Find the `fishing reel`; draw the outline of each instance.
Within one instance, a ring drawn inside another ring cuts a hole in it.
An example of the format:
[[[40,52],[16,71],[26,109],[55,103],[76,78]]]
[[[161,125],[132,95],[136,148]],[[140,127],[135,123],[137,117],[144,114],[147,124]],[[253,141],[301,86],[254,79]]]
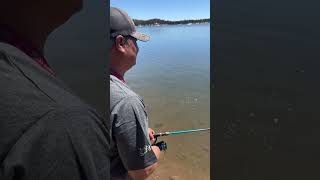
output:
[[[163,141],[161,141],[157,143],[156,142],[155,146],[158,146],[160,150],[161,151],[165,151],[167,148],[167,143]]]
[[[163,136],[167,136],[170,134],[167,132],[163,133],[158,133],[154,135],[155,140],[154,141],[152,145],[158,146],[160,150],[161,151],[165,151],[167,148],[167,143],[163,141],[161,141],[157,143],[158,137]]]

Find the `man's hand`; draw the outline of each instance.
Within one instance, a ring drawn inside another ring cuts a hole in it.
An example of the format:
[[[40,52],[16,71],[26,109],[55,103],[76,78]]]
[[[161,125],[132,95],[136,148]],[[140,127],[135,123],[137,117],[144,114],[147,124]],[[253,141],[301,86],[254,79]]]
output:
[[[155,131],[153,129],[149,128],[148,127],[148,131],[150,142],[151,140],[152,144],[155,139],[154,137]]]
[[[165,151],[167,148],[167,143],[163,142],[165,141],[161,141],[157,143],[154,145],[158,147],[160,151]]]

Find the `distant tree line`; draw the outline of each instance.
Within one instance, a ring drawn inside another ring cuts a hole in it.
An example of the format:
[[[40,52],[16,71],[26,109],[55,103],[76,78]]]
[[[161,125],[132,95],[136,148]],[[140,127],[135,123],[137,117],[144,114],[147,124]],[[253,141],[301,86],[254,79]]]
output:
[[[164,24],[173,25],[180,24],[197,23],[205,23],[210,22],[210,19],[204,19],[188,20],[172,21],[163,20],[159,19],[155,19],[143,20],[133,19],[134,22],[136,26],[143,25],[147,25]]]

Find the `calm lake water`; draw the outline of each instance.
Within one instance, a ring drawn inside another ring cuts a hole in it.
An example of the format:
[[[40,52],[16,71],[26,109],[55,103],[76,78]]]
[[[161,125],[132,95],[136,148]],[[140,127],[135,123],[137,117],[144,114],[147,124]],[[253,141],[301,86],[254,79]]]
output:
[[[171,131],[200,128],[205,128],[210,126],[210,24],[200,24],[196,25],[183,25],[165,26],[139,27],[138,31],[145,33],[151,36],[150,42],[138,42],[139,52],[137,59],[137,64],[126,74],[125,78],[131,88],[143,97],[149,114],[150,125],[156,132]],[[209,179],[210,175],[210,145],[209,141],[210,137],[208,131],[199,133],[179,135],[160,138],[168,143],[168,149],[164,156],[158,169],[150,179],[165,179],[178,177],[180,179]]]

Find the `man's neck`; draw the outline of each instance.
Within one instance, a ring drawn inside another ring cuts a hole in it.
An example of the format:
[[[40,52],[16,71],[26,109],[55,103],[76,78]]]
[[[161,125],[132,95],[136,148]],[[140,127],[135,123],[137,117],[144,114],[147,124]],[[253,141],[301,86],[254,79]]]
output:
[[[12,16],[7,18],[4,23],[4,25],[8,26],[8,28],[16,34],[19,38],[23,39],[29,43],[39,54],[43,56],[44,52],[44,48],[46,40],[49,35],[55,28],[52,24],[48,23],[49,20],[44,20],[40,13],[36,16],[38,12],[30,11],[26,12],[22,7],[21,11],[21,15]],[[30,12],[30,15],[25,15]]]
[[[32,55],[37,57],[42,56],[43,56],[44,47],[47,35],[44,34],[42,37],[40,36],[41,32],[40,32],[36,35],[29,34],[27,30],[25,31],[21,31],[21,29],[19,29],[13,26],[11,26],[4,24],[0,24],[0,32],[1,30],[0,39],[1,41],[6,42],[12,45],[17,46],[17,48],[21,48],[25,49],[26,48],[35,52],[37,53]]]
[[[126,71],[120,70],[119,68],[115,68],[113,67],[111,68],[110,69],[110,73],[113,74],[111,73],[115,74],[120,75],[118,76],[124,77]]]
[[[124,71],[123,73],[120,71],[115,70],[114,68],[110,68],[110,74],[113,75],[125,83],[124,76]]]
[[[14,29],[16,33],[32,45],[32,46],[42,57],[44,54],[44,48],[46,40],[49,35],[49,33],[44,30],[46,29],[42,28],[43,29],[37,28],[24,28],[17,26],[15,26]]]

